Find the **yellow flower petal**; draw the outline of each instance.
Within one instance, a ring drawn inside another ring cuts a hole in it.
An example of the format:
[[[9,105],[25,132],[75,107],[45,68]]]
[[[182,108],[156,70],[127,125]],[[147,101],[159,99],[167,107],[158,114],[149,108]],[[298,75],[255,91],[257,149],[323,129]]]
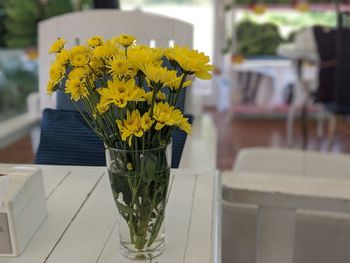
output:
[[[129,45],[133,44],[136,39],[134,36],[126,34],[121,34],[121,36],[120,34],[116,40],[117,42],[118,43],[123,46],[126,47],[131,46]]]
[[[198,71],[200,72],[195,72],[195,76],[199,78],[200,79],[208,80],[212,79],[212,75],[206,71]]]
[[[50,54],[55,53],[59,53],[63,49],[66,42],[63,38],[58,38],[51,46],[49,52]]]
[[[108,88],[103,88],[98,90],[101,96],[100,101],[97,106],[98,111],[101,113],[105,112],[112,103],[117,107],[122,108],[126,107],[128,102],[137,101],[145,101],[144,97],[145,93],[142,89],[136,86],[134,79],[127,80],[129,81],[114,79],[116,80],[111,80],[107,82]]]

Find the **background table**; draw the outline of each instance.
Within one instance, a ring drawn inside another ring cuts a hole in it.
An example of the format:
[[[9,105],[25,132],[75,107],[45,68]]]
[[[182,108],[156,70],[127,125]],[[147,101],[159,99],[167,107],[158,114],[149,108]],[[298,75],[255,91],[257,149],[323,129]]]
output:
[[[234,72],[243,73],[258,73],[264,76],[268,76],[273,80],[272,84],[272,88],[273,92],[271,97],[267,103],[265,103],[267,107],[279,106],[285,104],[285,89],[290,85],[296,83],[296,77],[294,74],[292,62],[287,59],[246,59],[243,63],[239,64],[232,64],[230,69]],[[266,90],[260,92],[268,92]],[[267,97],[265,95],[261,97]]]
[[[117,211],[112,196],[105,167],[40,166],[43,172],[49,215],[40,228],[21,256],[15,258],[5,257],[0,257],[0,263],[33,263],[48,262],[69,263],[110,262],[116,263],[131,262],[120,255],[117,218]],[[220,253],[220,203],[221,199],[220,186],[220,178],[217,172],[199,172],[181,169],[172,171],[174,179],[166,217],[166,250],[162,255],[152,262],[167,263],[221,262]]]

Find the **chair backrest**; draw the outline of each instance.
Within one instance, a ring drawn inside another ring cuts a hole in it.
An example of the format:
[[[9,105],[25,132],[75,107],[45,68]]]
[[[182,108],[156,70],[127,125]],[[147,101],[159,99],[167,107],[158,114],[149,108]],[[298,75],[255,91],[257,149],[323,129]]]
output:
[[[65,38],[68,42],[68,48],[75,44],[77,39],[83,41],[95,35],[99,35],[105,38],[110,38],[123,33],[131,34],[136,37],[139,44],[150,44],[162,47],[168,47],[172,44],[185,45],[192,49],[193,29],[191,24],[170,18],[138,11],[93,10],[62,15],[39,23],[39,73],[40,107],[42,111],[46,108],[57,108],[58,110],[46,110],[43,117],[40,143],[36,158],[36,163],[45,164],[97,165],[104,165],[103,145],[86,125],[78,112],[65,110],[74,110],[70,102],[62,92],[57,92],[57,96],[48,97],[46,93],[46,84],[48,80],[49,67],[53,58],[48,53],[51,44],[59,37]],[[173,150],[172,167],[178,167],[187,135],[181,131],[176,131],[173,136]],[[189,92],[185,97],[188,104],[191,100]],[[178,100],[184,102],[185,92]],[[70,137],[70,142],[65,139]],[[86,141],[91,142],[86,146]],[[183,108],[183,104],[178,106]]]
[[[56,96],[48,97],[46,93],[46,86],[48,79],[49,68],[53,58],[48,53],[51,44],[59,37],[64,37],[68,42],[67,47],[73,46],[77,39],[83,41],[95,35],[100,35],[105,38],[109,38],[124,33],[135,35],[139,44],[152,44],[156,46],[167,47],[172,43],[180,45],[185,45],[192,49],[193,35],[193,25],[176,19],[140,11],[131,11],[103,10],[99,9],[80,12],[71,13],[59,16],[40,22],[38,31],[39,35],[39,80],[40,102],[40,109],[49,108],[56,108]],[[187,93],[187,101],[190,102],[189,98]]]
[[[337,103],[341,108],[347,108],[347,114],[350,109],[350,73],[350,66],[349,62],[350,58],[350,52],[349,48],[350,44],[350,38],[349,17],[349,13],[345,12],[339,13],[336,44],[336,56],[338,62],[337,67],[335,80],[336,82],[335,84],[336,88],[334,96]]]
[[[350,156],[347,154],[327,154],[311,151],[306,151],[291,149],[263,148],[258,147],[256,148],[247,148],[240,151],[236,160],[233,171],[236,173],[255,173],[270,174],[284,176],[301,176],[332,179],[339,178],[349,179],[350,177],[348,166],[350,160]]]
[[[319,80],[319,86],[316,93],[316,100],[322,102],[333,102],[333,93],[335,81],[336,59],[336,44],[335,46],[336,38],[336,31],[333,29],[326,29],[320,26],[316,26],[314,29],[314,35],[318,53],[320,61]]]
[[[322,27],[318,26],[314,28],[314,33],[320,60],[319,83],[319,87],[316,94],[316,100],[321,102],[334,104],[334,111],[341,113],[345,105],[347,109],[350,102],[350,85],[349,87],[350,79],[350,66],[348,62],[350,58],[350,52],[348,48],[350,44],[350,29],[341,27],[334,29],[325,29]]]

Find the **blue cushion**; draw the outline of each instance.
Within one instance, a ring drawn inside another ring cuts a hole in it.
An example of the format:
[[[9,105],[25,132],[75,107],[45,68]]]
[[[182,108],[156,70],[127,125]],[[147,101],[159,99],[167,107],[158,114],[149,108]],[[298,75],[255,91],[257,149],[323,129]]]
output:
[[[185,143],[187,138],[187,134],[183,131],[178,129],[176,129],[172,136],[172,168],[178,168],[181,158]],[[185,115],[189,120],[189,121],[192,125],[193,120],[193,116],[191,115]]]
[[[36,155],[35,164],[66,165],[106,166],[104,148],[102,141],[98,138],[87,124],[78,111],[45,109],[43,113],[43,117],[41,125],[41,133],[39,147]],[[173,141],[172,150],[172,168],[178,168],[187,136],[185,132],[176,129],[172,137]],[[193,116],[187,116],[191,124]]]
[[[59,110],[78,111],[77,108],[77,107],[82,111],[84,111],[84,107],[82,102],[80,101],[77,102],[76,105],[73,103],[69,96],[62,91],[61,90],[57,90],[56,95],[56,109]]]
[[[43,113],[43,117],[41,125],[41,130],[40,141],[35,161],[36,164],[69,165],[103,166],[106,165],[105,159],[104,146],[101,140],[98,138],[87,124],[79,112],[62,110],[45,109]]]

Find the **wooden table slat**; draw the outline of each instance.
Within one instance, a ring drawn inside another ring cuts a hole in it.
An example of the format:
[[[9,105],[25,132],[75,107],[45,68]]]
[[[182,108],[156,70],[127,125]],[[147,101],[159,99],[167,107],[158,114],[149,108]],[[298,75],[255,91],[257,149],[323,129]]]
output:
[[[84,173],[71,173],[62,183],[50,197],[47,202],[49,216],[43,223],[21,256],[17,257],[0,257],[0,263],[37,263],[44,262],[47,257],[76,213],[87,196],[92,190],[100,175],[95,172],[90,172],[88,171]],[[51,176],[56,176],[56,173],[52,174],[44,174],[44,181],[51,180]],[[58,170],[59,174],[62,175],[61,171]]]
[[[171,173],[175,176],[166,214],[166,247],[165,252],[155,261],[171,263],[181,263],[184,259],[184,255],[187,243],[187,239],[190,219],[190,212],[192,205],[192,195],[195,181],[195,177],[187,172],[176,172]],[[120,263],[133,262],[126,259],[119,253],[119,240],[117,226],[111,238],[101,256],[99,263],[112,263],[116,262]],[[178,200],[179,197],[181,201]]]
[[[105,173],[103,177],[77,216],[72,223],[69,229],[55,249],[47,262],[55,262],[59,263],[64,262],[82,262],[86,263],[91,262],[97,262],[99,254],[102,250],[104,245],[107,240],[110,233],[113,229],[116,221],[118,211],[115,206],[111,192],[108,177]]]
[[[206,253],[202,253],[198,254],[198,251],[211,251],[212,246],[213,246],[212,242],[203,242],[203,240],[213,240],[211,231],[202,231],[205,229],[210,229],[213,221],[213,200],[209,201],[206,197],[208,194],[213,197],[213,178],[208,173],[204,173],[199,176],[197,174],[197,179],[196,186],[194,194],[194,203],[193,207],[191,224],[190,229],[189,242],[189,246],[187,250],[186,258],[185,263],[200,262],[208,262],[208,256]],[[206,220],[200,220],[200,218],[206,218]],[[211,255],[212,253],[208,254]]]

